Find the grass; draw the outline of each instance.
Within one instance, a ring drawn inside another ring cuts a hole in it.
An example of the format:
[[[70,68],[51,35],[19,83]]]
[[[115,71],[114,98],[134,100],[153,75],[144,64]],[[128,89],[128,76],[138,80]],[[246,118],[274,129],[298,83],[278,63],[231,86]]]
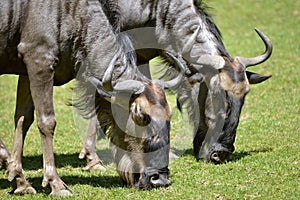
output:
[[[65,105],[72,96],[70,89],[72,83],[55,88],[55,110],[58,123],[54,139],[54,145],[57,165],[59,174],[74,192],[74,196],[65,199],[231,199],[300,199],[300,117],[300,89],[300,70],[298,64],[300,60],[300,2],[296,0],[281,1],[273,0],[260,1],[256,0],[226,1],[208,1],[209,5],[215,9],[210,12],[215,14],[214,18],[223,35],[225,46],[232,56],[242,55],[252,57],[262,52],[263,45],[253,30],[255,26],[268,35],[273,42],[274,46],[273,56],[266,62],[249,70],[260,73],[274,75],[271,79],[261,84],[252,86],[252,90],[247,97],[242,113],[235,144],[236,148],[233,161],[225,164],[219,165],[195,161],[192,154],[191,147],[192,136],[187,144],[185,153],[181,157],[170,164],[172,186],[148,191],[124,188],[112,166],[105,172],[86,172],[81,169],[86,163],[78,159],[78,154],[81,148],[83,130],[75,123],[72,108]],[[28,195],[20,197],[8,193],[13,190],[13,184],[7,181],[4,170],[0,171],[0,199],[52,199],[48,196],[50,189],[41,187],[42,177],[42,162],[40,138],[36,126],[32,126],[26,139],[23,163],[27,178],[37,190],[38,194],[34,196]],[[11,149],[14,126],[13,121],[17,76],[0,76],[0,137],[10,150]],[[174,98],[170,97],[174,113],[172,124],[172,136],[186,131],[186,126],[175,108]],[[100,153],[109,152],[106,147]]]

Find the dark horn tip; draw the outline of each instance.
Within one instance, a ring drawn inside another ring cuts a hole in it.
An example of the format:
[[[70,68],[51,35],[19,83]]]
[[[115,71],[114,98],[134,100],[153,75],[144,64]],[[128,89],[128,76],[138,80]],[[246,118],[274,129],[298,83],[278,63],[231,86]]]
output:
[[[263,39],[263,41],[267,43],[269,47],[270,51],[272,51],[272,48],[273,44],[272,46],[272,41],[261,31],[257,28],[255,26],[255,30],[258,35]]]
[[[264,62],[265,61],[270,57],[272,53],[273,47],[271,40],[262,32],[257,28],[255,28],[256,33],[257,33],[264,43],[266,48],[264,53],[261,55],[251,58],[249,58],[239,57],[240,62],[245,66],[248,67],[252,66],[257,65]]]

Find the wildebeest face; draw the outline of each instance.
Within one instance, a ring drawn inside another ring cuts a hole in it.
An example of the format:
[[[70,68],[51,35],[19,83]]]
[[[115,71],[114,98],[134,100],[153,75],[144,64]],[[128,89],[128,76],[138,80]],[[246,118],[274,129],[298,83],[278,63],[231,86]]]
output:
[[[168,179],[169,169],[168,171],[170,143],[170,120],[172,112],[164,93],[164,88],[170,88],[178,86],[182,81],[185,68],[181,62],[172,54],[165,52],[171,58],[181,71],[180,75],[169,81],[151,80],[142,75],[135,66],[127,70],[128,73],[124,73],[124,69],[119,71],[120,65],[116,65],[117,55],[111,62],[108,68],[107,68],[101,81],[93,76],[89,78],[91,85],[95,87],[97,92],[101,98],[96,99],[96,111],[100,126],[106,131],[111,143],[114,160],[116,164],[117,170],[121,178],[126,185],[147,189],[171,185]]]
[[[133,95],[131,99],[129,113],[134,124],[134,126],[128,127],[128,123],[126,131],[131,135],[135,137],[140,137],[144,144],[143,148],[144,166],[143,172],[141,173],[138,181],[135,186],[144,189],[148,189],[170,185],[170,181],[168,179],[169,169],[168,171],[169,155],[169,145],[170,141],[169,137],[170,129],[170,121],[172,113],[171,109],[167,101],[164,93],[161,87],[155,83],[151,83],[146,85],[144,92],[138,95]]]
[[[117,170],[125,185],[132,187],[137,187],[141,189],[149,189],[171,185],[168,178],[169,172],[168,166],[169,162],[169,157],[170,141],[169,137],[170,131],[170,120],[172,113],[171,109],[167,101],[163,90],[160,85],[150,81],[139,83],[142,90],[133,90],[138,92],[134,92],[130,90],[117,91],[111,102],[102,99],[99,104],[98,117],[101,126],[104,130],[108,130],[107,134],[110,139],[113,155]],[[127,81],[122,84],[130,84],[138,82]],[[111,120],[111,125],[107,125],[109,120]],[[127,85],[126,88],[135,88]],[[118,85],[117,89],[121,89]]]
[[[113,124],[109,130],[109,137],[112,143],[113,155],[117,168],[118,173],[125,184],[143,189],[148,189],[171,185],[168,177],[169,173],[168,166],[169,162],[170,138],[170,121],[172,113],[171,109],[166,99],[163,89],[160,84],[150,80],[146,81],[125,81],[121,84],[114,86],[117,92],[111,103],[111,112],[113,120]],[[102,118],[105,111],[101,111],[99,116]],[[136,84],[140,84],[137,89]],[[125,85],[125,90],[121,87]]]
[[[267,36],[257,29],[255,30],[263,41],[265,45],[266,49],[264,53],[258,56],[251,58],[240,57],[232,58],[227,55],[213,55],[205,54],[199,56],[195,59],[188,54],[187,53],[185,59],[191,63],[196,72],[199,72],[204,76],[199,80],[206,83],[199,86],[204,90],[203,97],[199,94],[198,99],[200,111],[200,121],[198,129],[194,139],[194,151],[197,159],[204,158],[205,160],[217,163],[222,163],[231,160],[234,149],[234,141],[241,111],[246,95],[250,90],[250,84],[256,84],[264,81],[272,76],[265,76],[246,71],[247,67],[257,65],[265,61],[271,56],[272,50],[272,43]]]
[[[244,102],[246,96],[250,90],[250,83],[259,83],[271,77],[269,76],[264,76],[250,72],[246,72],[246,67],[240,63],[238,59],[235,59],[231,62],[225,58],[225,66],[220,70],[219,77],[219,81],[220,87],[223,91],[225,95],[225,104],[224,125],[220,133],[216,133],[217,135],[213,144],[209,148],[207,156],[206,154],[206,159],[215,163],[221,163],[232,160],[232,154],[234,150],[234,143],[236,135],[237,125],[238,127],[241,112]]]

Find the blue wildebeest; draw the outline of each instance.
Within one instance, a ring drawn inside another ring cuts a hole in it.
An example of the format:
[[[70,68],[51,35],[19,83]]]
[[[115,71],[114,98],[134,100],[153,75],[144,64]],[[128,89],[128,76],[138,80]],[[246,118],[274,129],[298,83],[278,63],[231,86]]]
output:
[[[246,71],[246,67],[260,64],[269,58],[272,52],[272,45],[270,41],[263,33],[256,29],[256,31],[263,41],[266,47],[266,51],[261,55],[253,58],[248,58],[240,57],[232,58],[227,51],[222,41],[221,34],[212,18],[205,9],[205,5],[201,2],[199,6],[197,1],[182,1],[174,0],[152,1],[149,4],[142,0],[138,2],[136,1],[130,3],[120,0],[121,16],[121,25],[124,30],[135,27],[144,26],[149,23],[155,26],[155,35],[158,39],[159,45],[171,50],[172,52],[181,53],[187,63],[191,73],[186,75],[189,82],[200,81],[202,84],[196,84],[193,89],[198,90],[197,102],[199,110],[195,114],[195,106],[190,107],[191,122],[196,122],[195,126],[194,145],[194,154],[197,159],[204,158],[205,160],[217,163],[221,163],[232,159],[232,154],[234,150],[234,143],[241,110],[244,103],[245,96],[249,92],[250,88],[249,84],[257,84],[271,77]],[[193,95],[188,91],[189,87],[181,86],[178,91],[178,99],[181,104]],[[142,52],[142,50],[139,52],[146,61],[153,56],[149,51]],[[143,44],[138,49],[143,47],[145,43],[142,36],[137,43]],[[186,44],[192,39],[195,42],[190,47]],[[213,71],[204,66],[206,62]],[[190,37],[196,33],[196,38]],[[140,34],[134,34],[136,38]]]
[[[146,122],[154,124],[153,128],[143,129],[143,134],[152,136],[157,129],[161,131],[156,135],[158,145],[154,145],[149,141],[142,143],[138,140],[127,141],[132,147],[136,147],[138,152],[154,150],[168,144],[171,112],[165,98],[162,88],[174,86],[180,81],[181,75],[169,82],[151,81],[140,74],[136,68],[135,57],[127,53],[127,47],[130,42],[126,35],[117,36],[114,32],[100,5],[99,1],[91,0],[80,0],[18,1],[6,0],[0,2],[1,19],[0,34],[0,74],[15,74],[19,75],[17,95],[17,104],[15,114],[15,124],[16,128],[12,154],[10,155],[1,141],[0,162],[7,164],[8,176],[9,180],[16,179],[17,187],[15,194],[37,193],[23,175],[21,160],[24,140],[27,132],[34,119],[34,108],[36,112],[37,124],[40,131],[42,142],[44,168],[42,186],[50,185],[52,195],[64,196],[71,195],[71,191],[58,175],[55,165],[53,150],[53,136],[56,123],[53,106],[53,86],[64,84],[76,77],[80,81],[81,91],[96,91],[96,100],[102,101],[106,100],[114,102],[116,91],[130,91],[132,95],[129,107],[133,108],[128,111],[132,119],[131,126],[135,125],[146,126]],[[165,160],[163,169],[157,168],[153,162],[148,169],[142,157],[138,164],[133,166],[140,174],[140,180],[137,174],[132,182],[120,176],[128,184],[135,184],[141,188],[149,188],[169,184],[167,177],[168,172],[167,167],[169,160]],[[158,118],[144,108],[145,104],[159,108],[156,112],[162,112],[164,117]],[[101,117],[102,110],[107,108],[99,108],[97,115]],[[172,59],[177,59],[170,54],[166,53]],[[118,141],[118,137],[114,135],[113,140]],[[128,158],[125,164],[131,162]]]
[[[184,59],[184,61],[188,66],[190,73],[186,73],[186,82],[177,89],[177,97],[180,108],[183,103],[186,103],[191,121],[195,126],[193,145],[194,153],[197,160],[201,158],[207,161],[211,161],[215,163],[222,163],[231,160],[234,149],[234,143],[241,110],[246,96],[250,89],[249,84],[256,84],[267,80],[271,76],[264,76],[252,72],[246,71],[247,67],[260,64],[268,59],[272,52],[272,43],[263,33],[256,29],[256,31],[266,46],[266,50],[262,55],[252,58],[237,57],[232,58],[226,49],[222,41],[221,33],[211,17],[206,10],[206,6],[202,1],[199,5],[197,1],[161,0],[148,1],[142,0],[119,0],[109,4],[110,1],[102,1],[106,13],[110,13],[113,6],[113,12],[116,12],[116,4],[118,8],[119,17],[111,18],[111,23],[121,27],[120,29],[130,34],[132,39],[135,40],[139,64],[147,64],[149,60],[161,54],[161,49],[168,49]],[[88,155],[95,155],[95,148],[87,147],[89,145],[84,144],[81,156]],[[172,69],[167,72],[172,74]],[[193,84],[196,82],[200,82],[200,84]]]
[[[115,68],[119,64],[112,64],[108,68],[104,79],[111,91],[106,90],[104,95],[100,96],[92,91],[88,89],[85,82],[79,82],[79,84],[75,89],[75,94],[80,94],[75,99],[73,104],[85,118],[90,118],[91,115],[96,115],[99,126],[105,132],[111,143],[113,156],[117,170],[122,180],[127,186],[145,189],[151,189],[156,187],[167,186],[171,184],[168,178],[169,171],[168,167],[170,121],[172,113],[171,109],[166,99],[163,89],[175,87],[182,82],[183,75],[181,74],[172,80],[165,82],[158,80],[152,80],[143,75],[137,68],[119,67]],[[185,69],[178,59],[170,53],[164,52],[165,56],[174,61],[176,66],[183,72]],[[127,51],[133,52],[135,51],[129,40],[126,36],[123,42]],[[89,82],[97,88],[100,87],[101,93],[103,85],[98,79],[93,78]],[[131,54],[127,57],[134,59],[130,62],[135,63],[135,55]],[[110,101],[105,100],[108,97],[112,97]]]

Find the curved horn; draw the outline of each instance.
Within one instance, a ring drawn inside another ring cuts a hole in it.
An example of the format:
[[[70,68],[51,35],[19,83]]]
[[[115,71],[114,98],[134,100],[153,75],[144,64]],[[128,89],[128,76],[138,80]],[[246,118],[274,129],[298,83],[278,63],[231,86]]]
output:
[[[112,78],[113,72],[116,62],[117,59],[120,54],[120,50],[121,51],[120,49],[117,54],[114,56],[105,72],[104,73],[102,81],[103,86],[106,90],[111,91],[113,90],[112,82]]]
[[[164,82],[159,80],[155,80],[155,82],[160,84],[163,88],[170,88],[177,87],[180,83],[183,80],[186,69],[182,63],[171,53],[169,52],[165,52],[165,54],[171,58],[174,62],[177,68],[178,67],[180,70],[180,74],[175,78],[169,81]]]
[[[99,80],[96,78],[92,76],[88,78],[89,82],[95,87],[99,95],[104,98],[110,98],[114,95],[113,92],[106,91],[103,87],[103,83]]]
[[[107,99],[112,98],[116,95],[115,91],[132,91],[136,94],[140,94],[141,93],[145,90],[145,86],[142,82],[135,80],[131,80],[117,81],[117,83],[113,87],[112,80],[113,72],[118,58],[121,53],[120,54],[121,48],[112,59],[109,65],[104,73],[102,81],[92,76],[88,78],[88,81],[95,87],[97,91],[100,96]]]
[[[182,53],[182,57],[187,61],[190,63],[196,62],[195,61],[195,59],[191,57],[191,52],[194,44],[199,33],[201,29],[200,26],[199,26],[190,38],[183,48]]]
[[[195,69],[197,69],[199,71],[202,66],[206,66],[213,67],[213,68],[219,70],[217,69],[222,69],[225,65],[225,61],[222,57],[218,55],[214,55],[204,54],[199,57],[196,63],[198,64],[194,65]]]
[[[255,28],[255,30],[260,37],[263,41],[265,45],[266,49],[264,53],[263,54],[253,58],[251,58],[237,57],[237,58],[240,62],[242,64],[246,67],[257,65],[265,61],[271,56],[272,52],[272,43],[268,37],[262,33],[259,29]]]
[[[145,91],[145,86],[142,82],[135,80],[125,80],[120,82],[119,82],[113,87],[114,91],[132,91],[136,94],[140,94]]]

